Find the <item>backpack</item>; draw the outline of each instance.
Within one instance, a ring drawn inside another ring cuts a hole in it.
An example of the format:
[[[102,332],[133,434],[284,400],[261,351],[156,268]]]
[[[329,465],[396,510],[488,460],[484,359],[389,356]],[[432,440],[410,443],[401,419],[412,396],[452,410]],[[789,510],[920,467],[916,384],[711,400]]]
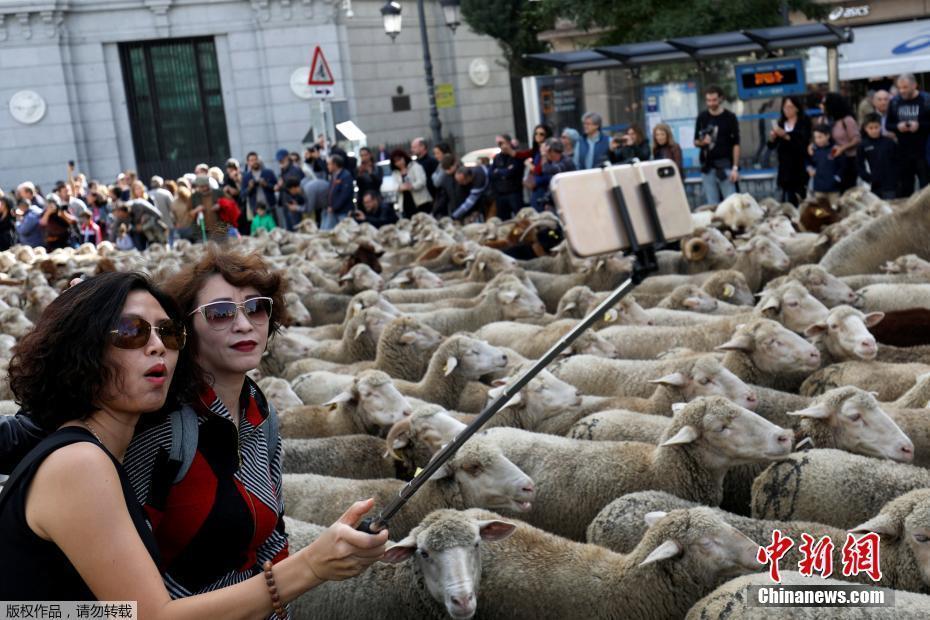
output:
[[[169,463],[178,468],[171,484],[177,484],[184,478],[190,467],[194,458],[198,444],[199,432],[197,414],[190,405],[184,404],[180,410],[173,411],[168,415],[171,429],[171,447],[169,453]],[[278,430],[278,418],[274,406],[268,401],[269,414],[266,422],[268,431],[265,436],[269,438],[266,446],[269,466],[272,462],[280,440]]]

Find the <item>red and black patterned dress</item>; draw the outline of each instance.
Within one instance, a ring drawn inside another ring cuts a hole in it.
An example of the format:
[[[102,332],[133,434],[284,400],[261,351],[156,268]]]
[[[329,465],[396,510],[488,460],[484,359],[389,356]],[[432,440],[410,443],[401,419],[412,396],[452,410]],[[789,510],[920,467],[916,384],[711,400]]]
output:
[[[162,559],[160,569],[171,598],[180,598],[237,584],[259,573],[261,564],[270,559],[275,563],[288,556],[288,543],[283,520],[282,451],[280,439],[275,441],[276,448],[269,463],[269,439],[266,435],[268,411],[267,401],[257,385],[247,378],[240,399],[240,420],[238,430],[225,406],[212,389],[205,389],[193,407],[197,414],[199,431],[196,454],[185,476],[176,484],[171,484],[177,472],[167,461],[173,432],[167,417],[148,425],[143,421],[127,451],[124,462],[135,493],[150,519]]]

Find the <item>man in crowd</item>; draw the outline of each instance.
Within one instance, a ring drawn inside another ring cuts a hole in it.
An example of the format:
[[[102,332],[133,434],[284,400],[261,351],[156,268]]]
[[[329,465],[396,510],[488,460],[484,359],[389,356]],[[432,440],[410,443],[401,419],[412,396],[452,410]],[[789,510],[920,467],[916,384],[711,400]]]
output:
[[[211,189],[219,189],[219,183],[216,179],[209,175],[209,165],[205,163],[199,163],[195,168],[194,172],[195,176],[203,176],[207,177]]]
[[[39,195],[34,184],[29,181],[27,181],[20,184],[17,188],[17,197],[22,200],[26,200],[31,204],[37,206],[44,211],[45,205],[45,201],[43,197]]]
[[[564,146],[560,138],[553,137],[546,140],[544,144],[544,151],[545,161],[541,168],[542,176],[550,181],[553,176],[562,172],[575,170],[574,162],[572,158],[564,157]],[[552,207],[553,203],[551,193],[548,191],[542,202],[548,207]]]
[[[247,169],[242,178],[242,186],[246,195],[245,203],[248,211],[247,216],[253,215],[257,204],[265,204],[268,213],[272,213],[277,203],[274,188],[277,182],[275,174],[269,169],[265,168],[262,161],[255,152],[249,152],[246,158]],[[278,223],[283,227],[283,221]]]
[[[326,163],[320,156],[319,148],[315,145],[310,145],[304,149],[304,160],[301,168],[304,173],[305,177],[326,179],[328,175]]]
[[[470,167],[459,165],[455,172],[455,182],[468,190],[467,198],[452,213],[452,219],[461,220],[474,213],[482,217],[488,205],[490,190],[490,179],[487,169],[481,165]]]
[[[302,220],[303,215],[306,211],[307,202],[304,194],[301,188],[301,180],[291,176],[285,179],[285,188],[281,195],[280,203],[284,206],[287,229],[293,231],[298,223]]]
[[[282,148],[276,152],[275,158],[279,165],[279,170],[278,181],[275,187],[276,191],[283,191],[287,178],[295,178],[299,181],[305,176],[303,172],[291,159],[290,155],[287,150]]]
[[[362,196],[361,205],[361,209],[357,209],[353,214],[354,218],[361,223],[367,223],[379,228],[385,225],[396,223],[398,219],[397,213],[393,205],[383,203],[380,193],[368,189]]]
[[[879,114],[881,118],[881,130],[883,135],[892,133],[892,130],[886,126],[889,104],[890,104],[891,96],[887,90],[882,89],[875,92],[872,97],[871,101],[875,113]]]
[[[416,137],[411,142],[411,154],[416,157],[416,161],[421,165],[426,173],[427,181],[427,188],[432,199],[435,200],[437,189],[433,182],[432,177],[437,168],[439,163],[437,159],[430,154],[430,150],[425,139],[421,137]]]
[[[33,247],[39,247],[44,245],[44,237],[43,230],[40,224],[40,220],[43,214],[43,209],[29,200],[25,196],[21,196],[18,203],[16,213],[18,222],[16,225],[16,230],[20,243]]]
[[[313,217],[318,227],[322,225],[322,216],[328,206],[330,182],[324,178],[315,178],[305,177],[301,182],[301,186],[305,199],[305,211],[309,216]]]
[[[510,219],[523,207],[522,179],[524,170],[523,162],[516,157],[516,153],[512,145],[512,138],[507,134],[496,135],[496,143],[500,151],[494,158],[490,170],[492,187],[495,198],[497,216],[504,220]]]
[[[455,181],[455,172],[458,167],[458,160],[454,154],[450,153],[443,156],[437,169],[442,173],[437,176],[437,194],[431,214],[437,219],[450,216],[455,209],[465,198],[467,191]]]
[[[155,175],[150,180],[150,188],[149,195],[153,203],[160,213],[162,221],[168,226],[170,230],[174,230],[174,222],[171,207],[174,197],[171,192],[164,187],[164,181],[162,177]]]
[[[334,228],[336,224],[351,213],[353,205],[353,180],[351,175],[345,168],[345,162],[341,155],[331,155],[328,161],[330,177],[329,197],[326,211],[323,215],[321,229],[328,230]]]
[[[207,176],[201,175],[196,177],[193,186],[192,200],[193,212],[203,216],[205,231],[209,238],[216,240],[224,239],[226,235],[225,226],[221,226],[221,221],[219,216],[220,206],[218,201],[223,195],[220,189],[213,189]]]
[[[57,181],[55,185],[54,192],[57,196],[59,200],[59,204],[70,212],[69,213],[76,221],[80,214],[89,210],[84,201],[74,196],[72,192],[72,186],[64,181]]]
[[[930,102],[927,95],[919,91],[914,74],[903,74],[897,78],[898,95],[890,100],[886,122],[886,127],[897,135],[899,160],[898,197],[906,197],[911,195],[915,188],[915,177],[919,188],[925,187],[930,181],[930,168],[926,159],[927,140],[930,133]]]
[[[578,146],[580,167],[585,170],[599,167],[606,161],[609,153],[610,139],[606,134],[601,131],[603,121],[599,113],[589,112],[583,115],[582,122],[584,135]]]
[[[739,178],[740,138],[738,121],[735,114],[723,107],[724,94],[720,86],[709,86],[705,92],[705,101],[707,108],[699,114],[696,122],[694,138],[694,146],[700,148],[700,157],[703,189],[706,203],[717,204],[730,195],[736,193],[736,184]]]

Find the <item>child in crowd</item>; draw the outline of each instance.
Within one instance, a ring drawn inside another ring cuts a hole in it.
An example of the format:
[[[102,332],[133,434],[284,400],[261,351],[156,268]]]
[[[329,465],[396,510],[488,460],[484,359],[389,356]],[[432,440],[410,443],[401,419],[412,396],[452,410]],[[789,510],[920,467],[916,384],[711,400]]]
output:
[[[876,113],[870,113],[865,116],[863,124],[863,131],[864,135],[858,149],[857,163],[859,177],[870,184],[873,193],[884,199],[892,199],[896,197],[897,185],[898,158],[896,142],[887,135],[882,135],[881,116]]]
[[[119,230],[115,245],[119,250],[128,251],[135,248],[134,242],[129,234],[129,227],[125,224],[119,224]]]
[[[810,162],[807,169],[809,174],[813,179],[813,189],[815,197],[827,197],[832,204],[838,199],[841,181],[847,158],[845,156],[833,157],[831,153],[833,145],[831,134],[831,128],[827,123],[813,128],[813,145]]]
[[[271,214],[267,213],[267,206],[262,203],[257,203],[255,214],[251,224],[251,235],[256,235],[257,231],[261,229],[265,229],[269,232],[276,228],[275,219]]]
[[[80,214],[79,219],[79,228],[82,240],[82,243],[91,243],[98,246],[102,240],[102,233],[99,225],[93,220],[91,212],[85,211]]]

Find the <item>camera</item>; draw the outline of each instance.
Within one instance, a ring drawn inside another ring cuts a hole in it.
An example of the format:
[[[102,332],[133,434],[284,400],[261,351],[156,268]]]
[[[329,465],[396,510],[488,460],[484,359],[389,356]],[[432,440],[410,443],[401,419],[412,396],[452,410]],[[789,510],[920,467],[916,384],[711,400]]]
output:
[[[712,138],[714,137],[714,127],[708,127],[698,130],[698,139],[701,140],[708,136]]]

